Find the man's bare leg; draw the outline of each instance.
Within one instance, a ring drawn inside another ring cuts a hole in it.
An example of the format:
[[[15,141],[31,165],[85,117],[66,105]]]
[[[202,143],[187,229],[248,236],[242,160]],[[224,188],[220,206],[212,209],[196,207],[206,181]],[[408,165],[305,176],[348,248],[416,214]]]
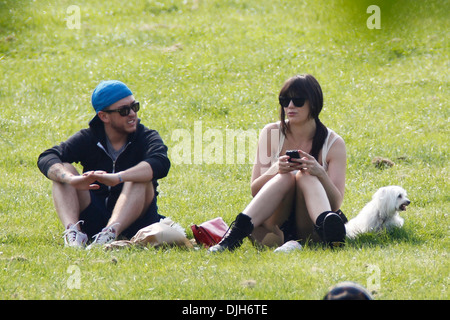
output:
[[[145,213],[153,200],[155,195],[154,187],[152,183],[145,183],[125,182],[121,193],[116,203],[111,217],[108,222],[107,226],[113,226],[117,236],[121,233],[137,220],[143,213]]]
[[[76,224],[79,220],[80,213],[89,205],[91,200],[89,191],[85,190],[77,190],[72,186],[64,183],[53,181],[52,190],[52,194],[55,208],[58,216],[64,227],[66,228],[70,225]],[[74,166],[68,163],[63,163],[65,168],[75,175],[79,175],[79,174]]]

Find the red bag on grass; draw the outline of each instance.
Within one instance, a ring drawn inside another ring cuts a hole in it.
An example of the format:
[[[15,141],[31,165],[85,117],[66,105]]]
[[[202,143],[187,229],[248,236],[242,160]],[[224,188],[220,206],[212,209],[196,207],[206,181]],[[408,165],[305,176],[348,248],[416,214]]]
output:
[[[219,243],[225,234],[228,230],[228,226],[225,222],[220,216],[211,220],[204,222],[199,225],[192,225],[191,228],[195,239],[197,243],[204,245],[205,247],[209,247]]]

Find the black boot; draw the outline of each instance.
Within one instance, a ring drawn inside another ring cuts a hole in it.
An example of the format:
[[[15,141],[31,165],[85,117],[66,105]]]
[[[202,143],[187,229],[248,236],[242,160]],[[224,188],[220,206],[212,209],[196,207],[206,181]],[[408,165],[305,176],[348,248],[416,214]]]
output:
[[[231,229],[218,244],[209,248],[209,252],[221,252],[225,250],[232,251],[241,246],[244,238],[250,235],[254,227],[251,221],[250,217],[242,213],[240,213],[236,218],[236,219],[232,224],[230,228]]]
[[[343,219],[337,213],[330,211],[326,211],[319,215],[317,219],[315,224],[316,230],[324,243],[328,245],[333,248],[342,246],[345,243],[346,231]]]

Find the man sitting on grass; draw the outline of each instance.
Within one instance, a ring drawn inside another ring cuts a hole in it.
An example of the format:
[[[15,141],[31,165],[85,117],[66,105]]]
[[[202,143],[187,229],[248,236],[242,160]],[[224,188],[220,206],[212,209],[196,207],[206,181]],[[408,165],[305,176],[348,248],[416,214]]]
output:
[[[139,102],[135,101],[131,91],[124,83],[116,80],[108,80],[100,83],[93,92],[92,103],[97,115],[89,122],[89,128],[81,130],[64,142],[45,151],[39,156],[38,166],[42,173],[53,182],[52,192],[55,208],[59,218],[65,227],[64,238],[65,246],[84,248],[89,237],[95,237],[91,245],[99,245],[111,242],[119,235],[130,238],[140,229],[158,221],[163,217],[158,214],[157,201],[157,180],[167,176],[170,166],[170,162],[167,156],[167,149],[157,131],[146,128],[137,117]],[[81,163],[84,170],[80,175],[72,163]]]

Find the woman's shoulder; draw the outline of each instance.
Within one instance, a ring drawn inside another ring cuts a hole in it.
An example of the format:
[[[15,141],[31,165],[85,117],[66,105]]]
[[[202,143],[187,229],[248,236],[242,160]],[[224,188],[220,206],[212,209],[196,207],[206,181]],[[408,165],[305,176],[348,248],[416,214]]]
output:
[[[346,147],[344,139],[338,134],[334,131],[328,128],[328,136],[326,140],[326,145],[328,152],[326,153],[331,154],[333,154],[343,152],[341,151],[345,152]]]
[[[267,131],[276,130],[280,130],[280,121],[278,121],[276,122],[270,123],[265,125],[263,128],[263,130]]]
[[[327,127],[328,135],[328,141],[332,141],[341,140],[343,142],[344,142],[343,138],[337,133],[333,130]]]
[[[266,136],[267,137],[272,137],[271,139],[274,137],[280,137],[281,131],[280,122],[275,122],[267,124],[266,124],[260,132],[260,137]]]

